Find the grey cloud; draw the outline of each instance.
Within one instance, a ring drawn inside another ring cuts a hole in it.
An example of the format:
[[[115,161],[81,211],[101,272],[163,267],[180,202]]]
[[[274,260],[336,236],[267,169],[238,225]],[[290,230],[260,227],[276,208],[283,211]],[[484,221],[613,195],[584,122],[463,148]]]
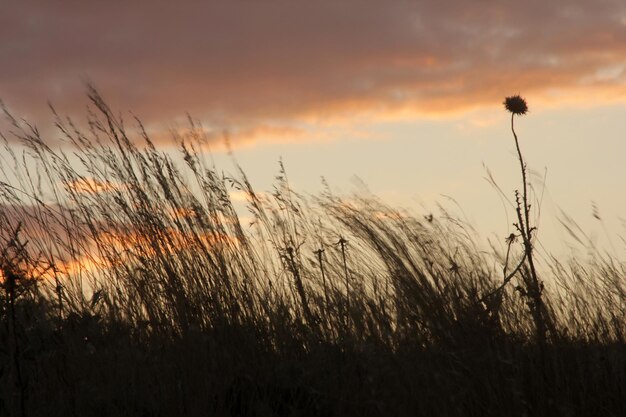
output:
[[[89,2],[71,0],[62,2],[13,2],[4,5],[0,20],[0,97],[22,113],[42,117],[49,99],[63,112],[76,113],[86,104],[84,80],[93,81],[116,110],[132,110],[148,122],[174,119],[187,113],[222,124],[254,125],[309,116],[330,116],[357,111],[389,111],[407,106],[423,112],[454,110],[491,103],[512,92],[540,92],[547,89],[568,89],[590,81],[601,70],[626,64],[626,5],[621,1],[501,1],[485,0],[478,2],[406,1],[292,1],[164,2],[159,1]],[[601,79],[601,84],[625,87],[624,75]]]

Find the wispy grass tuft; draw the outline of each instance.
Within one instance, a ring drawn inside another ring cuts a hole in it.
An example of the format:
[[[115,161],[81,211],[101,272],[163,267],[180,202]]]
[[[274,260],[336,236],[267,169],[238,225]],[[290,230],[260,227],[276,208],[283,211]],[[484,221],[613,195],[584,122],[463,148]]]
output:
[[[541,291],[532,265],[532,235],[525,187],[518,206],[519,236],[508,237],[505,253],[484,251],[473,228],[446,211],[423,217],[392,208],[372,196],[338,196],[328,191],[308,198],[293,190],[281,162],[273,193],[256,192],[242,169],[233,176],[221,173],[202,155],[206,139],[193,123],[186,134],[173,135],[181,154],[176,157],[157,149],[138,119],[130,130],[92,88],[88,121],[79,125],[54,113],[62,144],[53,147],[35,127],[4,113],[9,129],[1,135],[5,150],[0,156],[0,241],[3,282],[0,341],[0,415],[98,415],[193,416],[216,415],[527,416],[625,415],[626,388],[624,263],[601,253],[587,261],[550,259],[543,267],[545,286]],[[246,195],[250,221],[244,224],[230,196],[233,191]],[[537,328],[550,319],[550,334]],[[512,115],[526,113],[516,106]],[[512,243],[521,236],[521,249]]]

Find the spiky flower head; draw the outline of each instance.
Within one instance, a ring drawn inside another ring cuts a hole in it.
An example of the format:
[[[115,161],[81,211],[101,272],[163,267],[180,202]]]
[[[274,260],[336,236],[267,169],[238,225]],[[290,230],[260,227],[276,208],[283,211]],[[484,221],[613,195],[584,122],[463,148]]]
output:
[[[527,103],[524,98],[519,95],[515,95],[513,96],[507,97],[503,103],[506,109],[513,114],[518,115],[523,115],[527,113],[528,109]]]

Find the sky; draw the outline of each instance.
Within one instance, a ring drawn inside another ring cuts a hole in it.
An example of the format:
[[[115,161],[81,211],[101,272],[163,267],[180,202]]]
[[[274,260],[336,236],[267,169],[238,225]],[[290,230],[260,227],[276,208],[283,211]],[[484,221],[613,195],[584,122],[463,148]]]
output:
[[[593,238],[623,258],[626,246],[619,238],[626,222],[626,168],[623,162],[626,148],[626,5],[623,1],[376,1],[365,0],[303,1],[198,1],[172,2],[140,0],[121,2],[56,1],[0,1],[0,98],[12,113],[31,121],[54,138],[49,102],[61,113],[79,120],[86,116],[86,83],[93,83],[112,108],[130,120],[137,115],[163,150],[172,146],[170,130],[185,127],[188,114],[200,122],[213,142],[214,159],[227,171],[233,165],[223,146],[223,136],[228,133],[236,159],[259,189],[270,189],[281,157],[295,189],[313,194],[321,189],[321,176],[338,192],[350,192],[364,187],[388,202],[423,214],[436,211],[437,202],[456,209],[484,236],[503,240],[511,231],[514,213],[485,178],[490,171],[509,199],[520,182],[509,118],[501,103],[507,95],[521,94],[528,102],[530,113],[516,119],[516,126],[537,193],[541,195],[540,240],[553,253],[567,247],[568,236],[558,221],[564,210]]]

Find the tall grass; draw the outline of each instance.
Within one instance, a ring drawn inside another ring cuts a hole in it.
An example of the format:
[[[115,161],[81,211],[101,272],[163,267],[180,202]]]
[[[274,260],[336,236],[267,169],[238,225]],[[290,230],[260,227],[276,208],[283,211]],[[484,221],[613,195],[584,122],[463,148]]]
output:
[[[138,415],[151,416],[250,415],[493,416],[622,415],[626,412],[625,297],[624,263],[599,253],[588,261],[551,259],[545,263],[542,301],[554,328],[544,343],[536,339],[536,318],[528,311],[522,267],[502,273],[505,264],[520,264],[527,253],[509,244],[506,253],[484,251],[471,227],[445,211],[422,218],[390,207],[372,196],[338,196],[328,191],[306,198],[292,189],[282,163],[273,193],[255,192],[243,170],[227,176],[205,161],[202,151],[207,139],[193,122],[186,134],[172,134],[180,152],[179,159],[156,148],[138,119],[129,130],[94,90],[90,88],[91,111],[83,128],[56,114],[56,128],[63,143],[53,146],[36,128],[5,113],[9,127],[2,135],[0,202],[0,242],[3,279],[0,344],[0,415]],[[234,191],[246,193],[249,222],[243,223],[229,195]]]

